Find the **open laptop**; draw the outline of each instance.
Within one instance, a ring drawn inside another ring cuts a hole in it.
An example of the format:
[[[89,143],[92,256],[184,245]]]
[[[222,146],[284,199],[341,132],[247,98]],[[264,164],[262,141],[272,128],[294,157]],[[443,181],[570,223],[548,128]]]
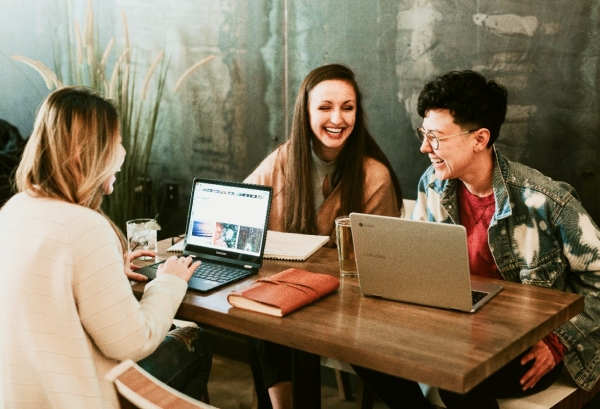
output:
[[[230,182],[226,182],[195,178],[193,183],[188,214],[183,255],[193,257],[202,261],[202,265],[196,270],[188,283],[188,288],[203,292],[207,292],[245,278],[256,273],[262,264],[272,196],[272,187]],[[155,278],[158,267],[163,261],[135,271],[146,276],[151,280]]]
[[[362,294],[388,299],[442,308],[470,312],[475,312],[501,290],[502,286],[495,284],[470,281],[470,276],[466,233],[466,229],[460,225],[416,221],[399,218],[353,213],[350,215],[356,262]]]

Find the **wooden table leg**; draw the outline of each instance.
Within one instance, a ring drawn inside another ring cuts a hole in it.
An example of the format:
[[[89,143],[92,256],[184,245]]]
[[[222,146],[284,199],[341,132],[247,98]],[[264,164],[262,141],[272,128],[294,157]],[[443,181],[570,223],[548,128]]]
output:
[[[293,409],[321,409],[320,383],[320,356],[296,349],[292,349],[292,372],[293,394]]]

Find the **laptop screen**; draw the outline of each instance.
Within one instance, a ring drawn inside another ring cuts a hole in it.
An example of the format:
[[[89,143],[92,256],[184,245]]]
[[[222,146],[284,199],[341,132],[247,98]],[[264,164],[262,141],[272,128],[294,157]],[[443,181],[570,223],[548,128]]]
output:
[[[265,241],[272,191],[270,187],[228,182],[222,182],[204,179],[194,179],[186,232],[186,250],[207,255],[252,263],[261,261]]]

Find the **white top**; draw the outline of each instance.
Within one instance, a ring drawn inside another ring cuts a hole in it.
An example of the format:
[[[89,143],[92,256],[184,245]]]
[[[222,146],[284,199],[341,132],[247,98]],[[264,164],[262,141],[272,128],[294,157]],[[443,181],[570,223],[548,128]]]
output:
[[[105,218],[90,209],[56,200],[33,198],[23,192],[13,197],[0,211],[0,408],[119,408],[118,402],[112,385],[103,376],[121,360],[130,359],[137,361],[151,354],[166,336],[176,311],[184,296],[187,288],[185,281],[173,275],[162,275],[148,285],[139,304],[124,273],[124,262],[118,238]]]

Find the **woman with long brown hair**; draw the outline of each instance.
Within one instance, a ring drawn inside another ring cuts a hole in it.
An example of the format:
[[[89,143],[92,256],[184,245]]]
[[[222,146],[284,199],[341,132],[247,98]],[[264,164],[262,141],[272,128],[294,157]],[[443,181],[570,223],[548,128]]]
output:
[[[300,88],[296,101],[290,139],[276,149],[246,178],[245,182],[272,186],[274,191],[269,226],[270,230],[330,236],[328,246],[335,246],[335,219],[339,216],[357,212],[393,216],[400,216],[402,208],[402,196],[398,179],[389,161],[367,129],[361,91],[351,70],[344,65],[332,64],[316,68],[307,75]],[[279,345],[254,339],[250,344],[251,363],[260,407],[291,408],[290,349]]]
[[[160,379],[183,392],[199,399],[204,393],[212,358],[200,329],[176,329],[168,334],[174,316],[187,290],[187,282],[198,264],[189,259],[173,257],[167,260],[154,281],[148,284],[140,303],[135,299],[127,276],[135,278],[130,265],[133,258],[145,255],[155,256],[155,252],[139,251],[124,255],[126,244],[122,233],[100,210],[103,195],[112,193],[116,175],[126,155],[121,141],[117,110],[109,101],[82,87],[66,87],[53,92],[43,102],[16,174],[18,193],[0,209],[0,346],[0,407],[76,408],[119,408],[113,385],[103,377],[119,360],[132,359]]]

